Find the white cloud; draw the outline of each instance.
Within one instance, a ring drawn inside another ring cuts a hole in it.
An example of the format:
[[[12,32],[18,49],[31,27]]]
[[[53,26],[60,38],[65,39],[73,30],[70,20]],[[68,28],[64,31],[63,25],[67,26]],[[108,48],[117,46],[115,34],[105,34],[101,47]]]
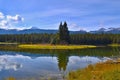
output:
[[[13,56],[7,55],[3,55],[1,56],[0,57],[0,71],[3,70],[8,70],[12,69],[16,71],[17,70],[20,68],[22,68],[22,64],[19,63],[12,60],[11,58],[15,57]],[[17,57],[19,56],[14,56]],[[20,55],[20,57],[21,57],[21,56]]]
[[[12,16],[10,15],[5,16],[7,17],[7,20],[15,22],[23,21],[25,19],[19,15]]]
[[[2,26],[7,26],[9,24],[8,21],[4,20],[2,20],[0,24]]]
[[[76,65],[74,64],[81,63],[89,63],[89,62],[93,64],[99,62],[103,61],[99,58],[97,57],[86,56],[80,57],[72,56],[71,58],[70,56],[69,63]]]
[[[14,27],[14,29],[18,27],[16,25],[22,24],[20,23],[25,20],[24,19],[24,18],[19,15],[12,16],[10,15],[4,15],[1,11],[0,14],[0,28],[7,29],[13,29]]]
[[[1,11],[0,13],[0,19],[3,19],[5,17],[3,13]]]
[[[8,21],[4,20],[0,21],[0,28],[5,28],[3,29],[8,28],[9,24]]]
[[[87,29],[82,26],[80,26],[76,24],[71,22],[72,23],[68,23],[68,29],[71,31],[78,31],[82,30],[85,31],[83,30],[87,31]],[[58,29],[60,24],[61,23],[54,23],[56,24],[53,23],[52,25],[52,23],[48,25],[43,25],[45,26],[39,28],[43,29]],[[64,23],[63,22],[63,24],[64,24]],[[52,26],[52,27],[51,28],[51,26]]]
[[[82,27],[81,27],[78,25],[74,23],[72,23],[68,24],[68,26],[69,30],[76,31],[85,30],[87,29],[85,29]]]

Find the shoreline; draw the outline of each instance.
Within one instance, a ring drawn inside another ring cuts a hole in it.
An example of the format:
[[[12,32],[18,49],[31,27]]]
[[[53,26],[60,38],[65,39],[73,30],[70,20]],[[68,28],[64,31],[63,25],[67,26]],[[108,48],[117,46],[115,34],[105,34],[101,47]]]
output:
[[[53,49],[51,50],[60,49],[66,50],[67,48],[68,50],[79,49],[92,48],[96,48],[98,46],[90,45],[57,45],[43,44],[21,44],[17,46],[19,47],[17,48],[28,49],[42,49],[40,50],[45,49]]]
[[[120,44],[110,44],[107,46],[114,47],[120,47]]]
[[[120,75],[119,77],[120,73],[120,60],[119,59],[115,61],[113,60],[109,60],[105,62],[101,62],[91,65],[91,64],[86,67],[86,68],[75,70],[77,71],[70,71],[68,75],[67,76],[67,80],[81,80],[79,79],[89,80],[87,79],[91,80],[95,79],[96,80],[116,80],[120,79]]]

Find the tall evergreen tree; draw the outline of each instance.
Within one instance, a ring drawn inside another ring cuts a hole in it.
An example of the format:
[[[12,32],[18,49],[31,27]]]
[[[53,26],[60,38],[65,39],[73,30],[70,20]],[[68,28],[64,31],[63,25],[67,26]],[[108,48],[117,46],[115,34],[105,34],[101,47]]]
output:
[[[65,21],[63,27],[64,25],[64,32],[65,40],[69,45],[70,43],[70,38],[69,31],[67,25],[67,23]]]
[[[68,23],[64,22],[63,26],[61,21],[59,28],[59,36],[60,44],[70,44],[70,37],[68,29],[67,24]]]
[[[60,41],[63,40],[63,28],[62,21],[59,26],[59,39]]]

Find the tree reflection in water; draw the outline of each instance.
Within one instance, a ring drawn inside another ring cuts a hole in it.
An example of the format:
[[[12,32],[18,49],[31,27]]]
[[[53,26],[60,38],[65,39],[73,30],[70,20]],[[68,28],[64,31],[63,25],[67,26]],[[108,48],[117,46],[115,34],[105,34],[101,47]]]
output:
[[[105,57],[115,56],[113,55],[118,55],[120,51],[120,48],[95,48],[97,49],[93,49],[77,50],[28,50],[26,49],[22,50],[18,50],[16,49],[15,51],[18,52],[22,52],[35,53],[33,54],[29,54],[25,53],[27,54],[23,53],[25,54],[20,53],[21,55],[26,56],[32,57],[32,59],[36,59],[38,57],[55,57],[57,58],[57,62],[58,68],[62,75],[63,78],[63,80],[66,74],[66,71],[68,67],[68,62],[71,62],[71,64],[73,59],[75,61],[73,62],[78,62],[77,64],[81,65],[83,63],[79,63],[81,62],[86,63],[83,61],[87,61],[89,65],[90,64],[93,62],[91,61],[92,59],[95,60],[95,58],[93,57],[89,57],[92,56],[99,57],[105,59],[102,57],[106,56]],[[17,70],[22,67],[22,65],[18,63],[14,62],[10,62],[7,58],[2,56],[4,54],[0,54],[1,55],[0,60],[0,70],[10,69]],[[9,78],[5,79],[7,80],[15,80],[15,78],[11,77]],[[77,56],[77,58],[74,57],[70,58],[72,56]],[[35,80],[37,79],[32,79]],[[11,50],[13,51],[14,51],[14,50]],[[74,65],[73,63],[72,65]],[[29,80],[28,78],[27,80]],[[9,49],[8,50],[9,52]]]

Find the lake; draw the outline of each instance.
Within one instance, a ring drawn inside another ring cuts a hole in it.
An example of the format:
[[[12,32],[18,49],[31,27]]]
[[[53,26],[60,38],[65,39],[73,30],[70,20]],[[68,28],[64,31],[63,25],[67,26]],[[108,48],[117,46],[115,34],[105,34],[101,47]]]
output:
[[[13,77],[17,80],[42,80],[40,79],[47,80],[64,80],[65,77],[69,71],[85,68],[87,65],[92,64],[96,64],[94,63],[105,61],[110,59],[114,59],[118,57],[119,57],[120,53],[120,48],[118,47],[113,47],[115,48],[109,47],[102,47],[100,48],[89,49],[75,50],[33,50],[35,51],[31,50],[5,50],[1,49],[0,52],[0,80],[5,80],[9,78],[9,77]]]

